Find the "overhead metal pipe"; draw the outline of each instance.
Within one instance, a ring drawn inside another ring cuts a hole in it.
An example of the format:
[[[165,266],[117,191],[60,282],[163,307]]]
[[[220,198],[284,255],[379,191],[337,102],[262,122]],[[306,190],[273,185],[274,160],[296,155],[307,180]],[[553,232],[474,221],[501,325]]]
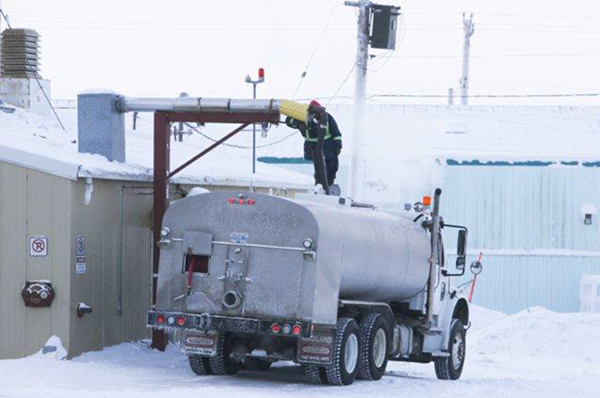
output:
[[[120,96],[117,101],[117,108],[121,113],[130,112],[155,112],[159,111],[166,112],[218,112],[241,113],[251,112],[256,113],[271,113],[280,111],[280,101],[273,99],[242,99],[220,98],[194,98],[188,97],[166,98],[135,98]]]

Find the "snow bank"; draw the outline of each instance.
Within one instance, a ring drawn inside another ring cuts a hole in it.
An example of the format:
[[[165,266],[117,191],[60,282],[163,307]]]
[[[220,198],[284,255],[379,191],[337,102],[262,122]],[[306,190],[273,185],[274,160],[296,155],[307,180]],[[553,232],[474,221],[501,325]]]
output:
[[[540,307],[533,307],[490,324],[470,334],[470,354],[475,356],[478,361],[504,368],[515,377],[536,378],[548,378],[558,376],[573,376],[586,371],[600,375],[600,314],[556,313]]]
[[[477,331],[498,323],[503,321],[508,315],[501,312],[492,310],[479,306],[474,305],[470,305],[469,310],[469,314],[470,320],[472,324],[470,331]]]
[[[61,360],[66,358],[68,354],[62,343],[62,340],[57,336],[52,336],[38,352],[33,356],[39,358],[44,358],[56,360]]]

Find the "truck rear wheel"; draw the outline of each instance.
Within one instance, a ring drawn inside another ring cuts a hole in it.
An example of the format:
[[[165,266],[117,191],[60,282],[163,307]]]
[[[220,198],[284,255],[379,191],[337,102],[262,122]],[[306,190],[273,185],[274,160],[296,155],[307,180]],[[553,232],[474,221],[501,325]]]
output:
[[[361,348],[358,366],[358,378],[364,380],[380,380],[384,374],[387,366],[388,360],[387,356],[389,340],[389,327],[386,320],[381,314],[375,313],[370,313],[365,316],[360,324],[360,342]]]
[[[214,375],[233,375],[239,372],[240,365],[239,363],[231,358],[231,350],[232,346],[230,337],[225,334],[221,334],[217,343],[217,354],[209,359],[210,367]]]
[[[193,355],[193,354],[188,357],[190,367],[194,373],[200,376],[208,375],[212,375],[213,373],[210,367],[209,358],[198,355]]]
[[[456,380],[460,378],[464,366],[466,354],[466,332],[462,321],[458,319],[454,319],[451,324],[451,328],[448,349],[449,355],[450,356],[434,360],[435,366],[435,370],[437,378],[443,380]]]
[[[328,383],[327,379],[326,370],[324,367],[320,367],[315,365],[302,365],[302,368],[308,382],[312,384],[321,385],[327,385]]]
[[[349,385],[353,383],[356,377],[358,370],[358,362],[360,354],[359,331],[357,323],[352,318],[340,318],[337,324],[333,357],[333,363],[326,367],[326,374],[329,385]]]

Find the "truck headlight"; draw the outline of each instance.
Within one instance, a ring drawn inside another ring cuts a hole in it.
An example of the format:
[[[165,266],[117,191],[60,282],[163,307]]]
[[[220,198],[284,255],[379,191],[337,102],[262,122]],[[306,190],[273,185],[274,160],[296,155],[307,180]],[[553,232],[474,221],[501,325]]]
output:
[[[308,238],[304,240],[303,243],[304,248],[309,249],[313,248],[313,244],[314,246],[312,239]]]
[[[163,227],[160,232],[160,235],[164,238],[166,238],[170,233],[170,229],[166,227]]]

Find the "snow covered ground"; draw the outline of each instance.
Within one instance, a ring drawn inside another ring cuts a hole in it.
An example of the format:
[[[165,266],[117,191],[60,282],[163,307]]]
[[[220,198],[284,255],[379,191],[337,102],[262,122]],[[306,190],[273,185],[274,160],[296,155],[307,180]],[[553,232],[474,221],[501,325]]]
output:
[[[189,370],[186,360],[172,345],[165,354],[150,350],[144,343],[127,343],[100,352],[88,353],[69,361],[61,361],[39,355],[17,360],[0,361],[0,397],[126,397],[230,397],[242,395],[246,398],[300,396],[323,397],[335,395],[381,397],[431,397],[435,396],[456,397],[598,397],[600,393],[600,315],[554,313],[538,307],[510,316],[474,306],[472,313],[473,326],[468,335],[468,357],[462,379],[456,382],[438,381],[435,377],[432,365],[390,363],[386,376],[379,382],[358,382],[348,387],[319,387],[306,384],[298,366],[287,363],[279,364],[266,373],[244,372],[232,377],[197,377]]]

